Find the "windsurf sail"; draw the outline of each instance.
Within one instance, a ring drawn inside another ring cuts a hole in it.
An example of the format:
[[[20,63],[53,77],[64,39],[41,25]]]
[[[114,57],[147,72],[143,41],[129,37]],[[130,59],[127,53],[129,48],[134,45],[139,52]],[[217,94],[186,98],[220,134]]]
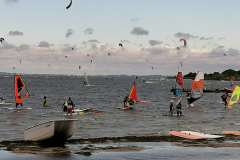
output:
[[[189,104],[190,104],[194,102],[203,96],[204,80],[204,73],[202,72],[198,72],[194,80],[192,85],[190,94],[188,98],[187,97],[188,103]]]
[[[136,83],[134,81],[133,86],[130,93],[128,98],[133,98],[135,100],[136,104],[137,102],[150,103],[149,101],[142,101],[141,99],[141,101],[137,99],[136,87]]]
[[[235,77],[233,75],[231,78],[231,82],[230,86],[236,85],[235,84]]]
[[[19,75],[15,75],[15,97],[16,103],[20,103],[22,102],[29,97],[29,94],[27,89],[25,85],[21,76]],[[21,99],[20,92],[25,89],[26,91],[26,93],[24,97],[22,98]]]
[[[178,72],[176,79],[175,88],[175,94],[173,94],[177,96],[182,93],[182,89],[184,88],[182,74],[182,72]]]
[[[85,81],[87,85],[90,85],[86,74],[84,71]]]
[[[228,106],[230,106],[238,102],[239,100],[240,92],[240,88],[237,84],[234,88],[233,92],[230,99],[228,103]]]
[[[182,95],[177,102],[176,105],[176,106],[180,103],[183,97]]]

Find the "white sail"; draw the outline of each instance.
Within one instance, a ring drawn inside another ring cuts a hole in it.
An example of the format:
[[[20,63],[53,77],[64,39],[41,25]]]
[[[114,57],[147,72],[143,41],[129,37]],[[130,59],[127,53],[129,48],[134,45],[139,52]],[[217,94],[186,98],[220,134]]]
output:
[[[86,85],[90,85],[86,74],[84,71],[84,73]]]

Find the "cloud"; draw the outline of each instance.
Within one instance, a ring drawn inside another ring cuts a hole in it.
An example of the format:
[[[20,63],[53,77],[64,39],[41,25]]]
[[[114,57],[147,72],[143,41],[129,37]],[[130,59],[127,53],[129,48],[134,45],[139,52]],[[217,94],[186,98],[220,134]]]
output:
[[[100,43],[98,40],[94,39],[90,40],[87,42],[96,43]],[[85,42],[85,41],[84,40],[84,42]]]
[[[22,44],[18,47],[16,47],[17,52],[18,51],[22,51],[29,50],[30,49],[30,45],[26,44]]]
[[[143,49],[153,55],[161,54],[166,52],[166,49],[160,48],[146,48],[148,49]]]
[[[50,46],[50,44],[49,43],[45,41],[41,41],[38,46],[38,47],[49,48]]]
[[[224,38],[218,38],[218,40],[227,40]]]
[[[160,45],[162,44],[162,41],[156,40],[150,40],[148,41],[151,46]]]
[[[73,47],[68,44],[64,44],[62,50],[64,52],[68,52],[72,51],[72,49]]]
[[[5,3],[10,4],[14,3],[18,3],[18,0],[5,0]]]
[[[130,20],[133,22],[139,21],[139,18],[135,17]]]
[[[65,35],[66,37],[67,38],[75,32],[74,30],[70,29],[68,29]]]
[[[130,43],[130,41],[126,40],[120,40],[121,43]]]
[[[90,35],[93,34],[94,30],[91,28],[87,28],[84,32],[84,34]]]
[[[225,54],[226,54],[225,50],[221,48],[218,48],[211,50],[209,54],[209,57],[223,57],[224,55]]]
[[[144,29],[141,27],[134,27],[130,33],[130,34],[135,35],[148,35],[149,33],[149,31]]]
[[[213,40],[215,38],[211,37],[207,37],[209,38],[203,37],[201,37],[200,40]]]
[[[0,48],[0,50],[6,50],[15,49],[16,47],[14,44],[4,43],[3,44]]]
[[[232,56],[237,56],[240,52],[239,50],[231,48],[229,48],[227,52],[227,55]]]
[[[195,36],[191,34],[188,33],[178,32],[174,34],[175,37],[184,39],[188,40],[189,39],[195,39],[199,37],[200,36]]]
[[[17,31],[18,30],[14,31],[10,31],[9,34],[11,36],[23,36],[23,32]]]
[[[97,45],[95,43],[91,43],[91,48],[94,49],[98,49]]]
[[[219,46],[216,48],[222,48],[222,49],[226,47],[223,46]]]

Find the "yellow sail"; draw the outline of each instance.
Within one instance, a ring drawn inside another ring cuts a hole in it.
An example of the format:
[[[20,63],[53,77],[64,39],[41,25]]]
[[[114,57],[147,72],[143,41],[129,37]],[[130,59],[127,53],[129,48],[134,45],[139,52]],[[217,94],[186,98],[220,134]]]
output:
[[[228,103],[228,106],[230,106],[238,102],[239,101],[240,91],[240,87],[236,85],[237,86],[235,86],[230,99]]]

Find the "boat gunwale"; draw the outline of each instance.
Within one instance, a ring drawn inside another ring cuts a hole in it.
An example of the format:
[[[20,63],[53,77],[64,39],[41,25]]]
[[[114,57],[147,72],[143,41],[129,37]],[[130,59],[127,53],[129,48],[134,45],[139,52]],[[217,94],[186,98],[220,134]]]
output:
[[[37,124],[33,126],[29,127],[25,129],[23,129],[23,131],[27,130],[31,128],[33,128],[37,126],[41,125],[45,123],[59,121],[78,121],[78,119],[60,119],[58,120],[51,120]]]

